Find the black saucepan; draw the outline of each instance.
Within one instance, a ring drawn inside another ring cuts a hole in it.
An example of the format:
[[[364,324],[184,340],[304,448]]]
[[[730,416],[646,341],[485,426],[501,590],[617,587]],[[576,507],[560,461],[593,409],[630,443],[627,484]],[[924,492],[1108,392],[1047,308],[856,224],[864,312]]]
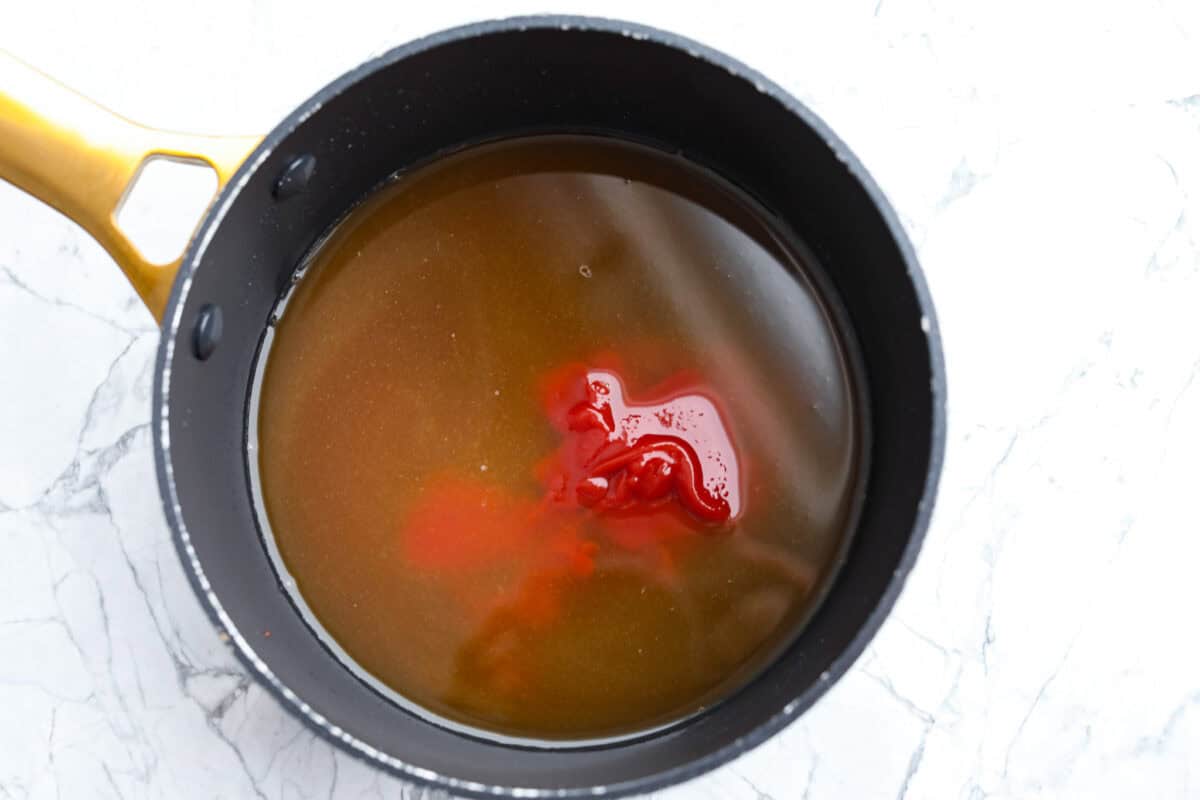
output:
[[[911,247],[878,188],[852,154],[814,114],[762,76],[717,52],[667,33],[625,23],[581,18],[540,17],[468,25],[400,47],[342,76],[294,111],[259,143],[165,134],[132,125],[54,86],[55,102],[38,105],[39,78],[27,72],[0,88],[0,176],[57,205],[87,228],[113,253],[163,324],[154,385],[153,427],[157,468],[165,511],[195,589],[254,674],[315,731],[366,760],[411,779],[469,795],[584,797],[649,791],[696,775],[747,751],[798,717],[854,662],[891,608],[917,555],[931,511],[945,438],[945,384],[934,312]],[[587,132],[622,137],[681,153],[745,189],[816,254],[826,284],[843,307],[862,358],[872,436],[861,519],[828,597],[790,649],[755,681],[705,713],[663,733],[602,747],[541,749],[501,744],[452,732],[405,711],[364,684],[322,645],[284,592],[260,537],[248,482],[246,447],[249,392],[256,356],[273,307],[303,255],[352,206],[390,174],[440,153],[499,137],[543,132]],[[223,186],[176,270],[146,264],[117,230],[111,214],[145,156],[198,158],[215,166]]]

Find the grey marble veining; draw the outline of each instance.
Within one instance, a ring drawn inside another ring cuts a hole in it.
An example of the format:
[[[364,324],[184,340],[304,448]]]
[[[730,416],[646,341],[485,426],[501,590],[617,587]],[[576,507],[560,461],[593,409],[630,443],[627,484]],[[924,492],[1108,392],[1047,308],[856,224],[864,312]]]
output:
[[[925,550],[895,612],[853,671],[798,723],[747,756],[708,776],[660,794],[661,799],[1200,797],[1200,579],[1200,516],[1196,501],[1200,456],[1200,9],[1196,2],[974,3],[891,0],[815,3],[636,3],[559,2],[556,10],[631,18],[693,36],[753,64],[810,104],[855,148],[896,206],[925,266],[944,332],[950,389],[950,434],[941,497]],[[252,681],[210,624],[186,582],[159,506],[148,425],[156,328],[108,257],[76,227],[5,184],[0,188],[0,798],[425,797],[320,741]],[[81,5],[47,0],[5,15],[0,44],[128,115],[160,126],[203,131],[264,131],[304,96],[361,59],[422,33],[469,19],[543,10],[525,2],[416,5],[215,0],[199,12],[130,0]]]

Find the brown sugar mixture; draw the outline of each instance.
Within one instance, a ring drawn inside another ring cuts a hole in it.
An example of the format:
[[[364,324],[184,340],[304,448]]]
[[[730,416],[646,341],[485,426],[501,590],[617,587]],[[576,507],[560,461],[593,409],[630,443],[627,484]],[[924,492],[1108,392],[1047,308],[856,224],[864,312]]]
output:
[[[755,675],[793,638],[819,598],[848,537],[863,442],[847,350],[797,251],[774,236],[766,215],[732,187],[681,158],[609,138],[542,135],[482,145],[431,162],[388,183],[353,211],[311,258],[264,350],[251,455],[273,544],[315,621],[376,686],[419,711],[486,734],[550,741],[592,740],[635,733],[673,722],[719,701]]]

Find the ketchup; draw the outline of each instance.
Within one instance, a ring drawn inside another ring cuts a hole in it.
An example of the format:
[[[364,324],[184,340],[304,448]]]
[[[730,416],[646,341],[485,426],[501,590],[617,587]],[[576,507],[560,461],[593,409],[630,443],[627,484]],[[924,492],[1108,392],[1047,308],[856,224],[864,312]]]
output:
[[[623,383],[614,372],[594,370],[583,376],[582,399],[567,411],[565,422],[568,435],[599,431],[603,438],[589,455],[586,447],[569,450],[577,456],[573,463],[568,457],[568,480],[579,504],[598,510],[634,511],[674,499],[699,520],[711,523],[725,522],[740,511],[738,464],[735,450],[714,402],[700,393],[680,394],[658,403],[635,403],[626,399]]]

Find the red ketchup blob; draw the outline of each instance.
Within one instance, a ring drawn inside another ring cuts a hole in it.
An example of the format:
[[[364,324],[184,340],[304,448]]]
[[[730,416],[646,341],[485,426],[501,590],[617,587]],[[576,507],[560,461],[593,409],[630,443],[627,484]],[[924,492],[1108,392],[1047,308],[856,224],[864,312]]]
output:
[[[736,452],[715,404],[701,393],[680,394],[658,403],[636,403],[627,399],[621,379],[610,371],[592,370],[584,376],[583,398],[566,412],[566,429],[579,435],[597,431],[602,435],[594,452],[581,463],[576,462],[568,477],[579,504],[598,510],[628,511],[652,507],[673,497],[697,519],[717,524],[737,515],[740,509],[739,476]]]

